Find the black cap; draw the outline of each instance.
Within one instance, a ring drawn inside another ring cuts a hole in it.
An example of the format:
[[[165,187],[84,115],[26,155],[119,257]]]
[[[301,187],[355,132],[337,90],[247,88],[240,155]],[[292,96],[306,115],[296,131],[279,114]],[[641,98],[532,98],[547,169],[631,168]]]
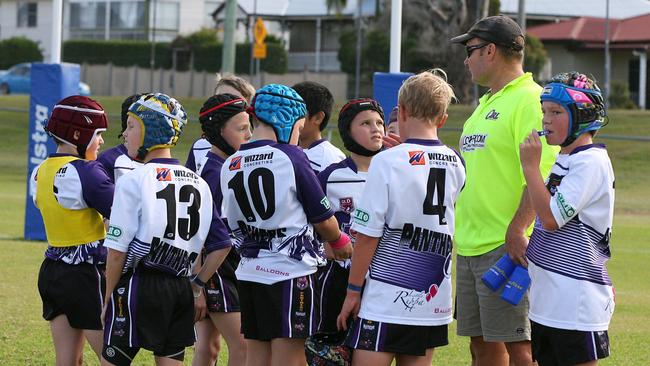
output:
[[[508,17],[503,15],[497,15],[484,18],[475,23],[465,34],[452,38],[450,42],[464,44],[472,38],[477,38],[519,51],[524,48],[523,43],[517,41],[518,37],[523,37],[523,33],[520,27],[515,21]]]

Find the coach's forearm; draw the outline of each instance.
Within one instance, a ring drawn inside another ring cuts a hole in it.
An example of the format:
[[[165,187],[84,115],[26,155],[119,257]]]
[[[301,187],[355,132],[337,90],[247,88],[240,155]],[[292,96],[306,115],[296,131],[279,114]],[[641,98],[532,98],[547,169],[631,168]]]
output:
[[[520,233],[524,233],[533,221],[535,218],[535,212],[531,203],[529,195],[528,189],[527,187],[523,190],[519,206],[516,211],[509,225],[508,231]]]
[[[108,253],[106,265],[106,281],[105,304],[109,301],[112,293],[120,279],[126,258],[127,254],[126,252],[122,252],[109,248]]]
[[[351,267],[349,276],[348,283],[357,286],[362,286],[363,284],[371,262],[379,242],[379,238],[369,236],[359,233],[357,233]]]

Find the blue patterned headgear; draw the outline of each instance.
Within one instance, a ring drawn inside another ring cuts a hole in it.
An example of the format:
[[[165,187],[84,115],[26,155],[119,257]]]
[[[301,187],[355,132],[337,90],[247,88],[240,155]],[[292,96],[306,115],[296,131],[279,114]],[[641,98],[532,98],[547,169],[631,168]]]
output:
[[[298,120],[305,117],[307,113],[306,105],[302,97],[293,89],[287,86],[278,84],[269,84],[258,90],[255,95],[248,110],[249,114],[253,114],[257,119],[263,123],[270,125],[275,131],[278,142],[288,143],[292,132],[293,127]]]
[[[177,100],[163,93],[152,93],[142,95],[137,101],[132,104],[128,111],[128,115],[132,116],[141,123],[142,131],[142,141],[136,158],[143,161],[147,153],[153,150],[163,148],[169,148],[175,146],[187,121],[187,115],[182,106]]]
[[[589,79],[585,75],[575,72],[557,74],[552,78],[551,82],[544,86],[541,96],[541,102],[548,101],[554,102],[560,105],[568,112],[569,118],[569,123],[568,134],[565,140],[561,145],[563,147],[567,146],[574,142],[577,137],[586,132],[591,131],[595,131],[606,125],[608,121],[605,110],[605,105],[600,90],[593,80]]]

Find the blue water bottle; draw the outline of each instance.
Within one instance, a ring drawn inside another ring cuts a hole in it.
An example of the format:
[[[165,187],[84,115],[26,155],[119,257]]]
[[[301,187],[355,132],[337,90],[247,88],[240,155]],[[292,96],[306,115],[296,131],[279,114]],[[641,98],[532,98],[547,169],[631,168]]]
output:
[[[517,265],[504,288],[501,295],[501,299],[513,305],[518,305],[530,285],[531,281],[527,269],[523,267]]]
[[[489,269],[484,274],[481,279],[486,286],[493,291],[498,290],[508,279],[511,275],[515,269],[516,265],[511,259],[507,253],[506,253]]]

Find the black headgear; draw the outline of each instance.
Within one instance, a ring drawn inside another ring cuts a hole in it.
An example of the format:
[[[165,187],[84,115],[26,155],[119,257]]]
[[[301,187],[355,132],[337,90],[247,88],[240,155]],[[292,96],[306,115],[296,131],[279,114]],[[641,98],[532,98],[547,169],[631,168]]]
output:
[[[237,150],[229,144],[222,136],[221,130],[230,118],[242,112],[246,112],[247,104],[246,99],[230,94],[218,94],[210,97],[204,104],[200,111],[199,118],[202,130],[206,138],[210,143],[218,148],[228,155],[234,154]]]
[[[369,110],[377,112],[383,121],[384,119],[383,109],[375,99],[365,98],[351,100],[343,106],[339,114],[338,123],[339,132],[345,147],[351,152],[364,156],[373,156],[381,151],[381,148],[376,151],[371,151],[363,147],[352,138],[350,134],[350,126],[353,119],[362,111]]]

